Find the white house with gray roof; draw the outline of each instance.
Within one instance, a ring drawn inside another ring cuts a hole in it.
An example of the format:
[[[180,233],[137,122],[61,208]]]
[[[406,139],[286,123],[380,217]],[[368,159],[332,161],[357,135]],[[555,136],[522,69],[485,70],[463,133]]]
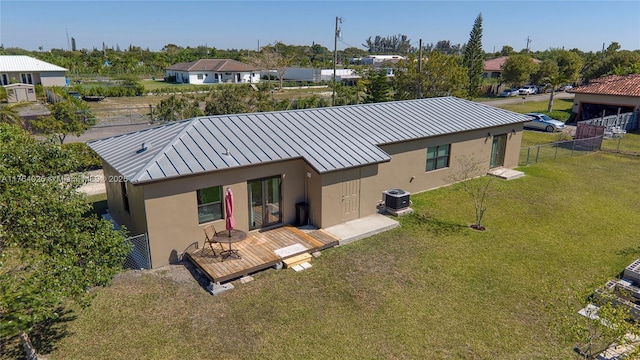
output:
[[[236,202],[234,215],[238,229],[252,231],[282,224],[292,224],[296,219],[296,203],[306,203],[309,210],[308,222],[320,228],[327,227],[376,213],[385,189],[402,189],[412,194],[446,185],[448,176],[459,170],[458,158],[473,157],[485,164],[479,176],[496,167],[517,167],[523,123],[529,120],[526,116],[487,105],[452,97],[425,99],[300,110],[200,117],[114,137],[93,141],[88,144],[102,158],[107,182],[108,205],[111,216],[134,234],[148,233],[153,267],[162,266],[174,260],[169,254],[182,253],[192,242],[200,240],[203,226],[212,224],[224,230],[223,190],[232,189]]]
[[[19,55],[0,55],[0,85],[4,86],[19,83],[36,85],[40,84],[45,87],[60,86],[66,86],[66,73],[68,69],[27,56]]]

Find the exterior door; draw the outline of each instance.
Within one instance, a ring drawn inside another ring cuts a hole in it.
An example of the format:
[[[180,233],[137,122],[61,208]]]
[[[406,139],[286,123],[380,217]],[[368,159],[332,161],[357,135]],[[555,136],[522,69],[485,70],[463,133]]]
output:
[[[256,229],[276,224],[282,222],[282,214],[280,210],[281,206],[281,177],[272,177],[272,178],[249,181],[248,185],[249,197],[249,216],[249,229]]]
[[[506,149],[507,135],[503,134],[501,135],[497,135],[493,137],[492,150],[491,154],[490,167],[492,168],[499,167],[504,165],[504,161]]]
[[[350,170],[343,171],[342,186],[342,221],[347,221],[359,218],[359,208],[360,186],[360,169],[354,169]]]

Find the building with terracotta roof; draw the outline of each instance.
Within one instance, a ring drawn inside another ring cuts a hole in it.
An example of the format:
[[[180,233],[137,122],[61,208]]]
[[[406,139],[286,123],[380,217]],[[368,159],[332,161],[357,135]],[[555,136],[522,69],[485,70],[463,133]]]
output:
[[[502,72],[502,68],[505,62],[510,56],[503,56],[494,59],[488,60],[484,62],[484,68],[483,77],[490,79],[496,79],[501,77]],[[541,61],[537,59],[532,59],[536,63],[541,63]]]
[[[254,67],[232,59],[202,59],[192,62],[183,62],[175,64],[165,68],[165,81],[181,83],[198,84],[239,83],[258,83],[260,80],[260,73],[258,69]]]
[[[631,74],[627,75],[614,75],[592,80],[587,85],[579,86],[567,91],[575,94],[573,109],[573,113],[577,114],[577,121],[593,119],[599,117],[625,113],[636,111],[640,108],[640,74]]]

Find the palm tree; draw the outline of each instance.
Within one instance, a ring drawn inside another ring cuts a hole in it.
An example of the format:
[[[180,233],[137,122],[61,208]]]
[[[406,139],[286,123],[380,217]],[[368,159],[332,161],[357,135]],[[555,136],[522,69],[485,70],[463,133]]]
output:
[[[550,93],[550,97],[549,99],[547,112],[551,112],[553,107],[553,101],[555,93],[555,89],[559,87],[562,84],[567,82],[567,79],[561,74],[555,74],[547,76],[542,80],[546,82],[544,89],[545,92],[549,87],[551,91]]]
[[[16,108],[18,104],[10,104],[8,105],[0,106],[0,122],[7,123],[12,125],[16,125],[22,127],[24,124],[24,119],[21,117]]]

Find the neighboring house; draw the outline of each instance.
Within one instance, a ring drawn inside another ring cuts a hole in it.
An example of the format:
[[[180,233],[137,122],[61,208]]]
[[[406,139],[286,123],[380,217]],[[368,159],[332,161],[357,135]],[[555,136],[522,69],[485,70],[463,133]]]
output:
[[[323,228],[377,213],[383,191],[396,188],[415,193],[447,185],[449,176],[458,171],[460,157],[471,157],[482,162],[481,176],[494,167],[513,168],[518,163],[523,125],[530,118],[513,112],[453,97],[436,98],[288,111],[200,117],[87,143],[102,159],[107,191],[109,213],[116,222],[125,226],[133,234],[148,233],[153,268],[173,262],[189,245],[201,241],[204,225],[213,224],[219,229],[225,229],[223,194],[228,187],[233,191],[235,202],[234,216],[238,230],[248,231],[295,222],[297,203],[307,203],[310,224]]]
[[[37,85],[41,84],[45,87],[59,86],[63,87],[67,85],[65,75],[68,69],[27,56],[19,55],[0,55],[0,85],[8,85],[18,83]]]
[[[494,59],[488,60],[484,62],[484,68],[483,77],[489,79],[499,79],[503,71],[503,66],[505,62],[510,56],[503,56]],[[533,59],[534,62],[538,64],[542,62],[537,59]]]
[[[258,69],[254,67],[235,60],[227,59],[202,59],[192,62],[188,62],[178,63],[165,68],[165,80],[170,80],[178,83],[201,84],[236,83],[260,83],[260,73]]]
[[[7,96],[7,103],[26,102],[33,102],[37,101],[37,97],[35,91],[35,86],[31,84],[16,83],[18,84],[13,84],[4,86]]]
[[[600,117],[625,113],[636,111],[640,108],[640,74],[632,74],[628,75],[614,75],[592,80],[586,85],[575,87],[566,91],[575,94],[573,108],[573,112],[576,116],[577,121],[587,120]]]

